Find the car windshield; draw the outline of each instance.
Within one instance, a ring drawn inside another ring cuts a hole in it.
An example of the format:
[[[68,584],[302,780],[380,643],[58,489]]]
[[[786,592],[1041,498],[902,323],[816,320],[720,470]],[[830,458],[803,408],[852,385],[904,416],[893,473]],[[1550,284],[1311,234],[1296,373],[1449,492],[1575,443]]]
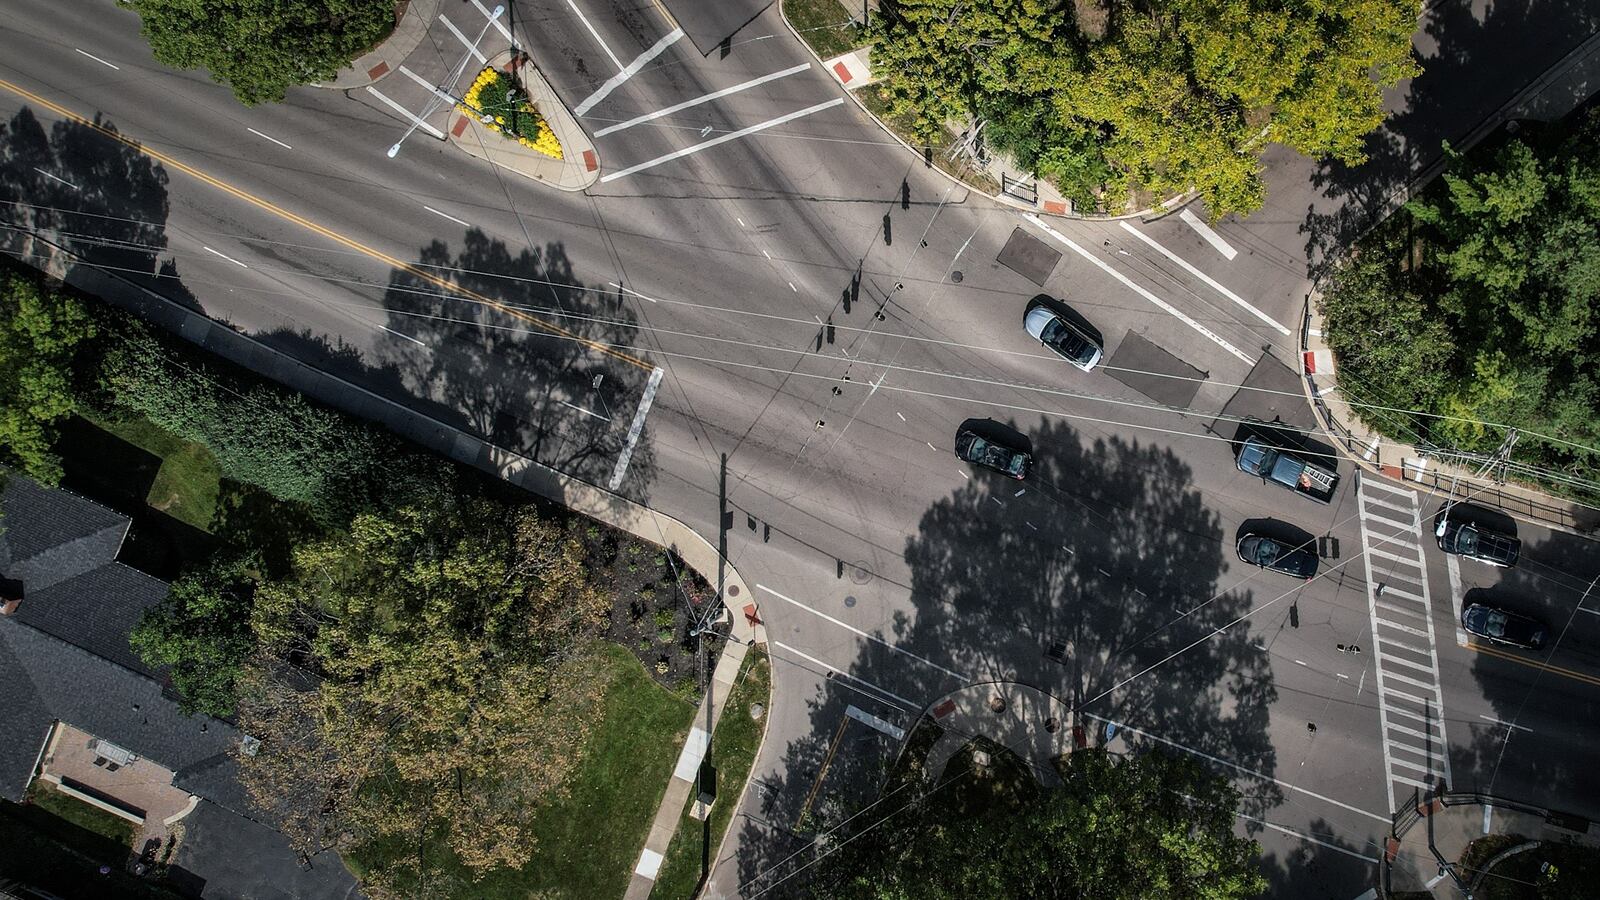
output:
[[[1484,628],[1487,634],[1494,637],[1506,637],[1507,616],[1501,612],[1490,611],[1484,619]]]
[[[1020,456],[1007,449],[991,443],[980,437],[974,437],[972,447],[972,459],[995,468],[1015,474],[1020,465]]]
[[[1458,553],[1471,554],[1477,552],[1479,545],[1479,535],[1476,529],[1471,526],[1462,526],[1458,533],[1456,543]]]

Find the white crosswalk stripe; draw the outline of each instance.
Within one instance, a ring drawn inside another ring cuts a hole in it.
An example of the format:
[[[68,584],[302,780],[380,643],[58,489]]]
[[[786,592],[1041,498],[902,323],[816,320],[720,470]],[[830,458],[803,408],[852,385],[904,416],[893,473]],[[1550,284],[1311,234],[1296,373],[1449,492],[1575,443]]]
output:
[[[1389,807],[1394,809],[1397,784],[1403,794],[1414,788],[1431,789],[1450,778],[1437,657],[1431,613],[1418,495],[1363,477],[1358,495],[1373,640]]]

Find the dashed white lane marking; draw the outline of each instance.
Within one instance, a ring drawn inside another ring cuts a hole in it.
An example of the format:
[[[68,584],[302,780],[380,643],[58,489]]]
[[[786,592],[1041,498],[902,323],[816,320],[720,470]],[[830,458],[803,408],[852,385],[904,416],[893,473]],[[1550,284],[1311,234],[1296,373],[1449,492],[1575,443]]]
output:
[[[501,21],[501,17],[484,6],[480,0],[470,0],[481,14],[485,16],[501,34],[506,40],[515,43],[510,31]]]
[[[766,259],[771,260],[771,255],[764,247],[761,251]]]
[[[1450,772],[1438,665],[1422,540],[1422,525],[1417,494],[1370,478],[1362,478],[1357,492],[1379,702],[1381,738],[1385,767],[1385,785],[1390,809],[1395,807],[1395,785],[1433,789],[1441,776],[1448,785]],[[1403,716],[1408,724],[1400,725],[1395,719]]]
[[[881,644],[893,651],[905,655],[965,682],[969,680],[966,675],[946,668],[922,656],[889,643],[876,636],[782,594],[760,583],[755,586],[760,590],[860,636]]]
[[[890,705],[896,705],[903,709],[917,708],[919,705],[903,697],[843,671],[821,660],[811,656],[793,647],[773,640],[773,646],[813,664],[821,667],[838,676],[865,686],[872,692],[894,700]]]
[[[1289,329],[1275,320],[1234,292],[1204,273],[1196,267],[1125,221],[1120,223],[1122,228],[1175,263],[1206,284],[1284,335],[1289,335]]]
[[[424,342],[411,336],[381,324],[377,324],[376,327],[385,332],[424,347],[428,346]]]
[[[292,147],[286,143],[261,132],[251,127],[246,127],[248,131],[262,138],[280,146],[286,149],[292,150]]]
[[[1213,229],[1186,208],[1180,212],[1179,218],[1187,224],[1216,249],[1229,261],[1233,260],[1237,254],[1236,250],[1230,245]]]
[[[618,459],[608,484],[610,490],[615,491],[620,485],[625,475],[638,439],[642,430],[651,405],[664,375],[664,369],[657,367],[652,370],[644,393],[629,430],[624,447]]]
[[[480,64],[485,64],[487,60],[485,56],[478,48],[475,43],[467,38],[445,15],[441,14],[437,17],[460,42],[472,56],[476,58]]]
[[[249,266],[221,252],[207,246],[203,246],[202,249],[237,266],[248,269]]]
[[[1392,824],[1391,816],[1362,809],[1245,767],[1224,759],[1142,730],[1122,722],[1116,722],[1119,731],[1128,732],[1166,745],[1181,751],[1234,770],[1244,775],[1274,783],[1281,787],[1330,804],[1377,821]],[[1080,712],[1084,717],[1103,723],[1114,721],[1088,712]]]
[[[845,102],[841,96],[836,98],[707,140],[602,177],[600,181],[609,182],[707,149],[841,105]]]
[[[903,422],[907,421],[903,414],[897,411],[896,414],[899,419]]]
[[[682,29],[673,29],[624,68],[613,54],[612,59],[617,64],[620,71],[605,82],[593,93],[579,104],[574,110],[575,115],[582,116],[599,103],[661,53],[683,36]],[[570,5],[574,0],[568,0]]]
[[[594,131],[594,137],[600,137],[669,115],[708,102],[728,96],[771,81],[805,71],[810,68],[810,63],[804,63],[695,98]]]
[[[905,731],[876,716],[853,705],[847,705],[846,715],[864,724],[889,736],[897,741],[904,740]]]
[[[936,447],[930,442],[925,442],[930,449],[938,452]]]
[[[470,223],[454,216],[443,212],[424,204],[423,208],[427,211],[456,223],[465,227],[471,227]]]
[[[1031,213],[1024,213],[1024,218],[1120,282],[1125,286],[1203,335],[1245,364],[1252,364],[1253,360],[1220,336],[1125,276],[1096,255],[1092,254],[1063,234],[1044,222],[1037,216]]]
[[[76,52],[84,56],[113,69],[120,71],[120,67],[102,58],[78,48],[74,48]]]
[[[34,171],[38,172],[46,177],[65,185],[75,190],[81,189],[75,184],[59,177],[38,167],[33,167]]]
[[[793,292],[798,293],[797,287],[791,282],[786,282]]]
[[[618,58],[601,37],[595,27],[584,15],[574,0],[567,0],[568,5],[613,63],[619,70],[623,69],[623,65]]]
[[[383,94],[373,87],[369,85],[366,90],[404,118],[412,123],[417,127],[433,135],[436,139],[443,140],[445,136],[441,131],[424,121],[402,105]]]

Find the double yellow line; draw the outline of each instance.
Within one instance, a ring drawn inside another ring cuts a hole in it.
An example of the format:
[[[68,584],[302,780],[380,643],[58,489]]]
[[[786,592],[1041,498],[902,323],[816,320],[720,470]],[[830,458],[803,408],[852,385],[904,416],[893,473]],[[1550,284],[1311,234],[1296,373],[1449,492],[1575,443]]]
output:
[[[1600,677],[1586,673],[1553,665],[1543,661],[1530,658],[1492,646],[1469,640],[1467,648],[1476,652],[1513,662],[1591,685],[1600,686]]]
[[[96,131],[172,169],[177,170],[264,211],[300,226],[370,258],[412,275],[443,290],[483,304],[553,335],[575,341],[599,353],[645,370],[654,369],[652,364],[611,346],[593,341],[564,328],[470,290],[450,280],[393,257],[225,182],[161,152],[144,146],[132,139],[1,78],[0,87],[59,116]]]

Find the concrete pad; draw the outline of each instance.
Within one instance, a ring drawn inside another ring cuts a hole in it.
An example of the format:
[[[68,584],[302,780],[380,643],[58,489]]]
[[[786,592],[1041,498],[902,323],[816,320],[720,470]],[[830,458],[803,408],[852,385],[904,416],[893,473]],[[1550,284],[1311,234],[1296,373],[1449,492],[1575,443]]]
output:
[[[1158,403],[1177,408],[1187,408],[1207,376],[1205,372],[1185,362],[1141,335],[1129,331],[1106,365],[1105,371],[1110,376]]]
[[[710,733],[699,727],[694,727],[689,734],[674,770],[674,777],[692,783],[696,777],[710,743]]]
[[[635,869],[635,873],[649,879],[655,880],[664,859],[663,855],[652,850],[646,849],[642,853],[639,861]]]
[[[1222,410],[1224,416],[1251,417],[1267,422],[1278,420],[1290,427],[1315,431],[1317,424],[1310,406],[1306,403],[1299,378],[1293,369],[1269,353],[1264,353],[1257,361],[1249,374]],[[1232,426],[1220,421],[1214,425],[1219,431],[1232,432]]]
[[[1018,226],[1015,230],[997,258],[1000,263],[1042,287],[1059,261],[1062,254]]]

